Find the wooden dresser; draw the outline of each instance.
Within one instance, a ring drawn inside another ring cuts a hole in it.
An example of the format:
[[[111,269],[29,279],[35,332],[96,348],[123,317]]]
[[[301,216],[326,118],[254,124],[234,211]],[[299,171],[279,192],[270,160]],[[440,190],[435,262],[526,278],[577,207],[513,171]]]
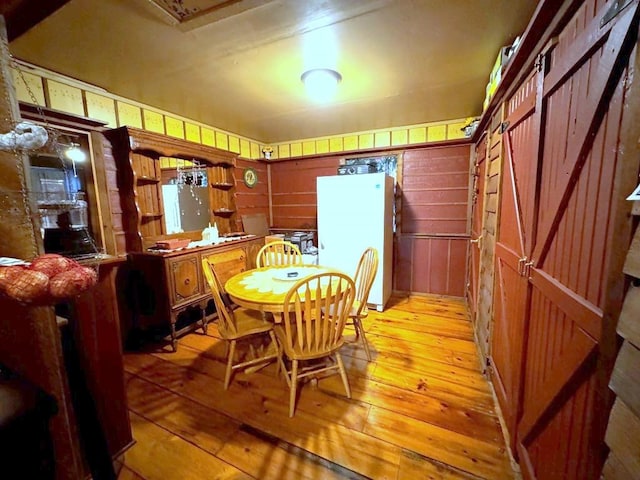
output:
[[[178,336],[200,326],[206,333],[207,323],[215,317],[215,307],[207,284],[202,273],[201,264],[202,258],[209,258],[213,263],[216,273],[223,284],[228,278],[244,270],[254,268],[256,255],[264,243],[264,237],[248,236],[248,237],[211,246],[168,252],[157,251],[134,252],[129,255],[131,269],[129,290],[133,305],[133,329],[136,333],[167,338],[176,351]]]

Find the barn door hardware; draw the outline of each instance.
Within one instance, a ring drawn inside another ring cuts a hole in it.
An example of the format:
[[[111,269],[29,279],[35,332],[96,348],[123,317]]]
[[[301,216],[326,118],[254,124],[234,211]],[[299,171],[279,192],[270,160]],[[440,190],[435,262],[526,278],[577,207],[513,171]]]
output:
[[[548,57],[550,53],[555,47],[558,44],[559,40],[558,36],[554,36],[549,39],[547,43],[542,50],[538,55],[535,62],[534,67],[537,72],[544,72],[546,76],[546,68],[548,64]]]
[[[481,235],[476,238],[477,239],[471,239],[470,242],[472,244],[478,244],[478,248],[480,248],[483,235]]]
[[[500,124],[499,132],[500,134],[504,134],[507,131],[510,124],[509,121],[505,121]]]
[[[604,27],[604,26],[614,18],[625,8],[634,0],[616,0],[611,6],[607,12],[606,12],[601,20],[600,24],[600,28]]]
[[[523,257],[518,260],[518,272],[519,276],[524,276],[525,269],[527,260],[527,257]]]
[[[533,261],[528,261],[530,262],[525,263],[524,268],[524,277],[529,278],[530,276],[531,267],[535,264],[534,263]]]

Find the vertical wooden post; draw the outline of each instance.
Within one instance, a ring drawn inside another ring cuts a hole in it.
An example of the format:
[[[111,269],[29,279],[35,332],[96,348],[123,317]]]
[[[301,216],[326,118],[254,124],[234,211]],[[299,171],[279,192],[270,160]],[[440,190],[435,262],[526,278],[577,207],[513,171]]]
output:
[[[58,413],[51,419],[50,426],[56,460],[56,479],[80,479],[79,446],[75,429],[75,423],[69,400],[69,392],[62,354],[60,335],[53,309],[49,307],[26,307],[0,296],[0,363],[25,377],[53,396],[57,400]],[[25,155],[0,150],[0,255],[21,258],[29,260],[40,252],[39,222],[34,222],[34,212],[27,191],[28,161]],[[5,133],[13,129],[19,117],[19,110],[12,82],[7,38],[4,18],[0,15],[0,133]]]

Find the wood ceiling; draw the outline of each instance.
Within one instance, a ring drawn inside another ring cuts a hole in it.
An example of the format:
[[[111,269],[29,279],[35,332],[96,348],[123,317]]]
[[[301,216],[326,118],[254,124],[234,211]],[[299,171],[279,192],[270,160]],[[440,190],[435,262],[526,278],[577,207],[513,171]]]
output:
[[[30,29],[21,27],[9,47],[14,57],[89,83],[117,94],[194,120],[267,143],[475,116],[481,113],[486,83],[499,49],[524,31],[537,3],[530,0],[226,0],[70,0]],[[317,66],[337,69],[344,77],[333,102],[318,105],[309,100],[300,79],[302,72]],[[49,2],[12,1],[8,4],[40,4],[43,10]],[[6,15],[9,32],[13,23],[24,17]]]

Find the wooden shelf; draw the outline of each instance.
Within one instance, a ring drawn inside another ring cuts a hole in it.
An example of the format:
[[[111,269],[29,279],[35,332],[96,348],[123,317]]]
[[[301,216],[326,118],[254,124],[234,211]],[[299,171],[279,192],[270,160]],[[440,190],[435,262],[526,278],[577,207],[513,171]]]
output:
[[[213,211],[214,215],[226,216],[235,213],[235,210],[227,209],[216,209],[214,210]]]
[[[114,162],[118,170],[117,181],[117,188],[122,214],[117,220],[122,223],[122,228],[114,234],[118,240],[117,253],[121,254],[142,251],[158,239],[167,237],[163,199],[163,183],[170,180],[171,175],[163,171],[159,157],[172,157],[178,159],[192,159],[201,164],[200,171],[206,169],[207,181],[213,188],[205,188],[209,206],[205,207],[207,213],[204,224],[217,220],[220,233],[226,233],[237,230],[234,192],[236,184],[234,177],[235,154],[207,146],[129,127],[105,131],[105,136],[111,142]]]
[[[157,183],[160,182],[160,179],[154,177],[142,176],[138,176],[137,178],[137,182],[141,184]]]
[[[213,188],[226,189],[224,190],[232,188],[235,185],[231,183],[211,183],[211,187]]]

